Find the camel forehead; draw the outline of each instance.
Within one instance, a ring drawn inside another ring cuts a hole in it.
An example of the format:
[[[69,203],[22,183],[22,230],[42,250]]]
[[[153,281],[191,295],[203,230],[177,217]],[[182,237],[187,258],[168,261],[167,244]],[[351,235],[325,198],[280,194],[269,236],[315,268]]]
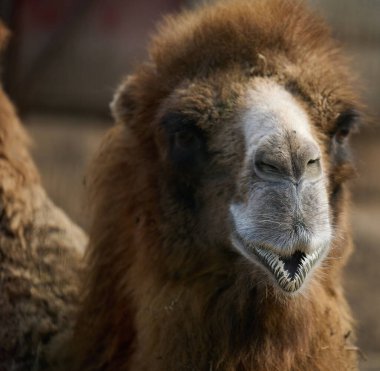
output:
[[[270,134],[292,132],[306,139],[312,139],[310,119],[306,110],[297,99],[282,86],[275,82],[263,79],[258,79],[248,90],[244,98],[243,120],[242,120],[244,135],[248,145],[254,145],[258,143],[263,136]]]
[[[314,141],[311,123],[307,110],[300,101],[277,82],[270,79],[261,77],[250,80],[249,84],[233,84],[230,94],[221,94],[222,88],[230,85],[230,81],[226,81],[223,85],[202,83],[192,83],[176,89],[165,103],[163,113],[177,112],[183,124],[192,122],[207,134],[210,146],[225,146],[240,140],[245,142],[246,147],[252,147],[259,142],[261,138],[269,134],[297,133],[297,137]],[[160,117],[168,117],[164,115]]]

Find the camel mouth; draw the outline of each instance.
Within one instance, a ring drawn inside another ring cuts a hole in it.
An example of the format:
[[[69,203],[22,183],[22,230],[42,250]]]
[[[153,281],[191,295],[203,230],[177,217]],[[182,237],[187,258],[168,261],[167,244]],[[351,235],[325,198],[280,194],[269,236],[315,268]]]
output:
[[[307,253],[297,250],[290,256],[282,256],[267,248],[260,246],[253,246],[249,243],[245,244],[239,236],[234,236],[233,241],[235,245],[238,244],[240,252],[244,248],[244,255],[252,261],[252,254],[256,258],[255,261],[260,263],[273,277],[280,288],[287,293],[295,293],[301,288],[313,269],[321,259],[326,249],[325,246],[321,246],[311,253]]]
[[[271,251],[256,246],[253,251],[255,255],[258,259],[273,275],[280,288],[289,293],[293,293],[299,290],[314,267],[319,261],[324,249],[320,248],[310,254],[304,253],[306,252],[297,251],[292,255],[288,257],[281,256]]]

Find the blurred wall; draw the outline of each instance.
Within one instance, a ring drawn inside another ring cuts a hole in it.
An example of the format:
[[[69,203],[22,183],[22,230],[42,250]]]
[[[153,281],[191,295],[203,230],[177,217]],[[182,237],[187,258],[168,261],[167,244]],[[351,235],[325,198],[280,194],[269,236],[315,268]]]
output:
[[[12,11],[8,11],[8,20],[14,33],[14,37],[7,64],[8,74],[7,88],[20,107],[24,109],[37,109],[80,112],[108,112],[108,103],[121,77],[145,56],[148,37],[154,28],[158,19],[165,13],[179,9],[181,0],[143,0],[135,1],[113,0],[108,1],[102,0],[23,0],[10,2]]]
[[[379,102],[380,90],[380,1],[374,0],[309,0],[325,17],[328,20],[337,39],[341,41],[346,52],[352,59],[352,63],[359,77],[361,84],[358,89],[362,91],[366,104],[368,104],[370,112],[377,117],[380,115],[380,106]],[[378,120],[374,120],[374,124],[378,125]]]
[[[177,11],[185,5],[206,2],[205,0],[142,0],[136,1],[106,0],[2,0],[1,11],[5,14],[14,31],[14,38],[8,62],[9,75],[13,76],[8,81],[8,89],[22,108],[65,110],[106,113],[111,96],[121,78],[146,56],[146,44],[158,21],[164,14]],[[363,83],[366,101],[374,114],[380,114],[380,109],[377,98],[380,94],[380,1],[372,0],[309,0],[329,21],[337,38],[342,41],[349,54],[353,56],[353,63]]]

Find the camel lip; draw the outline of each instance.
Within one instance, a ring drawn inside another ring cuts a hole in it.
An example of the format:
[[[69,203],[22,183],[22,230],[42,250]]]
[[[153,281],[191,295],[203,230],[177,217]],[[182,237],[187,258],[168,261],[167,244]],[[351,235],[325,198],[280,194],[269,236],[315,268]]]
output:
[[[239,251],[242,252],[245,257],[258,263],[268,271],[275,280],[278,286],[286,293],[295,293],[301,288],[313,269],[320,261],[326,250],[326,246],[321,246],[310,253],[297,250],[290,256],[283,256],[259,244],[255,244],[245,241],[242,237],[235,233],[233,234],[232,241]]]

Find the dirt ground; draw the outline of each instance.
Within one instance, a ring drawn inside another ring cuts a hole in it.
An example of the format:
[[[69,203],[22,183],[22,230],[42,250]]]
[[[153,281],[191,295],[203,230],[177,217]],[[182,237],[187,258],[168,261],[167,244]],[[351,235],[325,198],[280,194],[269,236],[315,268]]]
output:
[[[357,320],[359,343],[362,353],[361,371],[380,370],[380,270],[378,266],[380,258],[380,134],[377,130],[367,131],[362,133],[354,143],[359,175],[352,187],[354,192],[354,200],[352,208],[352,224],[356,245],[356,249],[346,270],[345,284],[348,297]],[[49,193],[56,203],[60,206],[78,223],[87,229],[88,223],[84,201],[83,182],[86,168],[100,142],[102,135],[111,124],[111,118],[109,121],[97,118],[81,118],[66,116],[51,116],[31,115],[24,120],[34,142],[33,153],[42,175],[43,181]]]

